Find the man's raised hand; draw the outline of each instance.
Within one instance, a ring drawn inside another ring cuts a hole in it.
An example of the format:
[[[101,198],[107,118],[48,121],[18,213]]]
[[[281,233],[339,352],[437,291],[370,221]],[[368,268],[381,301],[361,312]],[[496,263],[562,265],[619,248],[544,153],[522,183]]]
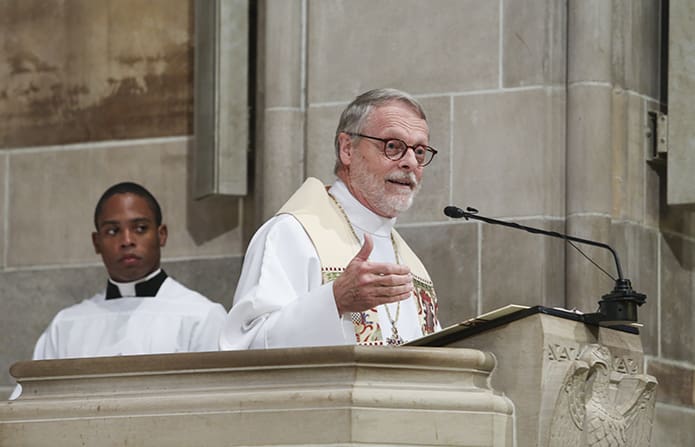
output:
[[[344,272],[333,282],[333,291],[338,311],[341,315],[348,312],[359,312],[370,309],[382,304],[399,301],[407,298],[413,290],[412,278],[408,266],[396,264],[372,262],[368,260],[373,248],[373,242],[370,234],[365,234],[363,244],[359,251],[350,262]]]

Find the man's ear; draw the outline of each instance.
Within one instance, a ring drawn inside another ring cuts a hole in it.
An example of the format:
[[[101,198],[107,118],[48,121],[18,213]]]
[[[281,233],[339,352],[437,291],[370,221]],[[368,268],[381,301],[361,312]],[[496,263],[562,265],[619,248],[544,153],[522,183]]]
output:
[[[346,132],[342,132],[338,135],[339,149],[339,154],[341,162],[343,166],[349,166],[351,161],[352,156],[354,152],[354,148],[352,144],[352,139]]]
[[[164,247],[166,243],[168,235],[168,229],[166,225],[162,224],[157,228],[159,239],[159,243],[160,247]]]
[[[97,232],[92,232],[92,243],[96,254],[101,254],[100,243],[99,233]]]

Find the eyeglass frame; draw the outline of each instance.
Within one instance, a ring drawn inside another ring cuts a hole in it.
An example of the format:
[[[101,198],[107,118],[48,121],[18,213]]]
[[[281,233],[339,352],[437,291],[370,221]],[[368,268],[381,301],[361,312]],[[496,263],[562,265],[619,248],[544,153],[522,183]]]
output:
[[[417,147],[423,147],[427,151],[433,154],[428,162],[424,164],[417,163],[419,167],[425,167],[431,163],[438,152],[435,148],[427,145],[421,145],[411,146],[401,139],[395,138],[380,138],[359,133],[343,131],[346,134],[353,137],[358,137],[383,142],[382,154],[388,159],[394,161],[398,161],[405,157],[408,149],[413,149],[414,153]],[[391,141],[397,141],[401,143],[405,146],[405,150],[403,150],[398,158],[391,158],[386,153],[386,144]]]

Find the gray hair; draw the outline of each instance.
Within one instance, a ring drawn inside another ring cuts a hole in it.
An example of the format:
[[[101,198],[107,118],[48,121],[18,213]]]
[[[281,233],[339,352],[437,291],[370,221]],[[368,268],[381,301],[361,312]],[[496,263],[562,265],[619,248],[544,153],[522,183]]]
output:
[[[340,152],[339,135],[341,132],[352,133],[361,133],[371,113],[375,108],[391,102],[401,102],[412,108],[423,120],[427,119],[422,105],[413,97],[407,93],[396,89],[388,88],[381,88],[368,91],[356,97],[344,110],[341,115],[336,131],[334,141],[336,160],[334,170],[336,174],[342,165],[340,158]]]

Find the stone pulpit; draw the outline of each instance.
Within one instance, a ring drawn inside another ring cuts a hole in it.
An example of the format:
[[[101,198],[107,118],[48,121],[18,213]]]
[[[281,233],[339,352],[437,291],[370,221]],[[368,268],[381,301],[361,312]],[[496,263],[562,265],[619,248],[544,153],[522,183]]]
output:
[[[543,307],[509,306],[443,330],[399,348],[352,346],[115,357],[18,362],[10,370],[25,390],[17,401],[0,403],[0,445],[17,446],[191,446],[356,445],[540,447],[649,447],[654,412],[656,381],[643,373],[643,352],[637,328],[626,326],[609,328],[584,323],[581,314]]]
[[[541,306],[531,307],[511,305],[458,324],[432,335],[415,341],[412,345],[474,348],[493,353],[499,362],[490,382],[494,389],[502,392],[514,402],[517,443],[518,447],[649,447],[654,412],[656,379],[643,373],[643,352],[638,330],[633,326],[603,327],[584,323],[582,314]]]
[[[513,447],[513,406],[510,400],[489,388],[490,375],[495,365],[494,355],[473,349],[403,347],[399,348],[343,346],[337,347],[198,353],[36,361],[15,363],[10,371],[24,389],[19,399],[0,403],[0,445],[17,447],[108,446],[337,446],[368,445]]]

